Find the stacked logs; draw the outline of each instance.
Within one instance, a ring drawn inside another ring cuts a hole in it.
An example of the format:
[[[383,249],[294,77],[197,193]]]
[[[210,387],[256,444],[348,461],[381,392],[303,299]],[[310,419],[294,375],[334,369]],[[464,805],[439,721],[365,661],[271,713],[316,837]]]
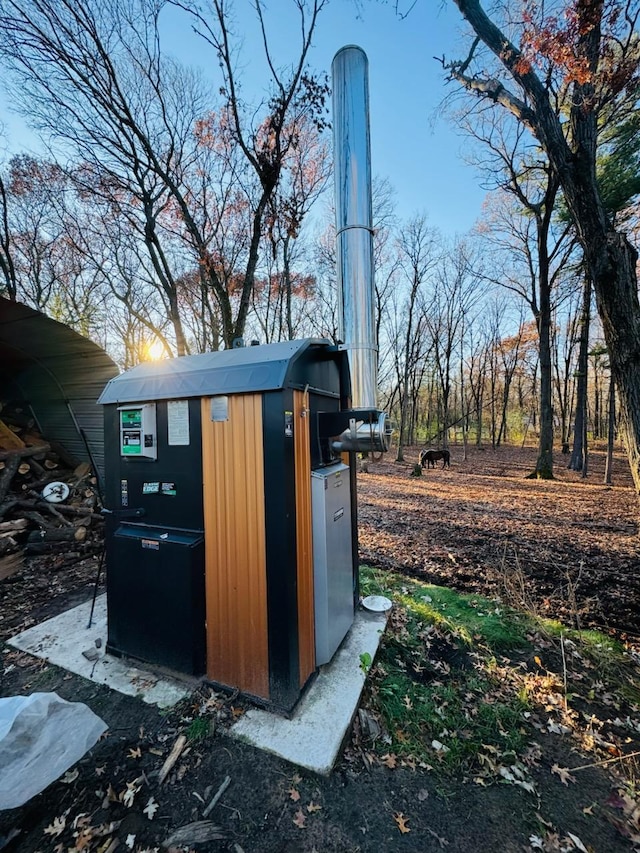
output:
[[[34,422],[20,409],[0,402],[0,579],[10,573],[9,568],[16,563],[15,554],[37,555],[50,553],[86,551],[88,546],[88,530],[101,518],[98,492],[95,478],[88,463],[78,463],[56,442],[47,440],[36,430]],[[43,497],[43,492],[50,483],[64,483],[67,488],[59,487],[58,492],[68,494],[61,502],[50,502]]]

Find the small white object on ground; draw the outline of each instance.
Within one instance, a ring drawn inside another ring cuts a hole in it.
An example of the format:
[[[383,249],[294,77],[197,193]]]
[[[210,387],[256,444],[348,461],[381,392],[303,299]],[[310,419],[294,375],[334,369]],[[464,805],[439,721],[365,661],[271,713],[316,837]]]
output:
[[[378,595],[371,595],[363,599],[361,603],[364,608],[372,612],[385,612],[392,608],[392,604],[391,600],[384,596]]]

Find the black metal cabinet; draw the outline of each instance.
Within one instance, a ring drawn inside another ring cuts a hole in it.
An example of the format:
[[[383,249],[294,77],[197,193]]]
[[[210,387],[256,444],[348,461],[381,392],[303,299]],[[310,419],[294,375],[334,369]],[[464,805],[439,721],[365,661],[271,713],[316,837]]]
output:
[[[109,611],[107,652],[129,656],[188,674],[201,675],[205,670],[204,539],[201,532],[122,523],[116,530],[108,553],[107,584]]]

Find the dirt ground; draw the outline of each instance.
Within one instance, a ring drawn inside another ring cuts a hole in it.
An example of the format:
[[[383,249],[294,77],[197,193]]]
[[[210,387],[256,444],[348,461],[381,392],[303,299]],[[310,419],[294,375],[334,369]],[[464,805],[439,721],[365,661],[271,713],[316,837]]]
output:
[[[17,853],[172,849],[258,853],[377,853],[381,851],[485,853],[523,853],[537,849],[615,853],[639,849],[621,816],[628,802],[621,800],[614,764],[586,767],[575,784],[565,785],[549,768],[585,765],[571,740],[535,732],[542,756],[532,767],[535,794],[500,779],[483,787],[466,777],[445,780],[427,768],[364,762],[356,731],[331,776],[322,779],[226,737],[225,724],[242,710],[242,702],[215,695],[206,687],[167,713],[65,672],[3,644],[8,637],[92,596],[97,556],[80,555],[30,559],[18,573],[0,582],[0,695],[6,696],[53,690],[66,699],[85,702],[110,725],[108,733],[69,773],[21,808],[0,813],[0,850]],[[564,457],[557,458],[557,481],[525,480],[536,453],[531,449],[470,450],[468,459],[454,446],[449,469],[425,470],[420,478],[410,476],[419,450],[408,450],[402,464],[389,454],[358,477],[361,562],[408,573],[425,581],[502,598],[578,627],[598,626],[633,645],[640,640],[640,545],[637,501],[623,456],[616,457],[612,488],[603,486],[603,455],[592,453],[589,479],[563,469]],[[192,739],[162,786],[157,773],[180,733],[204,718],[209,728]],[[206,822],[171,840],[177,829],[203,820],[203,810],[228,775],[230,782]],[[627,719],[638,709],[612,697],[613,715]],[[410,831],[400,831],[397,815],[408,816]],[[631,752],[640,733],[626,738]]]
[[[535,465],[535,448],[469,449],[466,462],[462,448],[451,447],[451,469],[425,469],[421,478],[406,480],[419,454],[408,450],[405,463],[394,462],[390,454],[359,478],[360,551],[363,561],[406,572],[430,583],[449,585],[461,591],[504,596],[507,591],[542,615],[561,618],[573,626],[616,630],[631,640],[640,640],[640,569],[639,509],[626,459],[620,453],[615,456],[611,486],[603,485],[605,460],[603,450],[590,452],[588,478],[565,468],[568,457],[557,455],[554,481],[524,479]],[[518,595],[524,580],[524,595]]]

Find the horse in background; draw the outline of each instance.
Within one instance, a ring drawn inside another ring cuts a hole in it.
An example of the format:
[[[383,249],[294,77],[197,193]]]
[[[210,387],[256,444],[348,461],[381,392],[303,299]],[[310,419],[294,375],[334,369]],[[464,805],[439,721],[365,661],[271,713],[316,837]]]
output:
[[[435,468],[435,464],[437,460],[443,460],[442,468],[450,467],[450,454],[449,450],[446,449],[442,450],[423,450],[420,455],[420,464],[422,468],[427,467]]]

